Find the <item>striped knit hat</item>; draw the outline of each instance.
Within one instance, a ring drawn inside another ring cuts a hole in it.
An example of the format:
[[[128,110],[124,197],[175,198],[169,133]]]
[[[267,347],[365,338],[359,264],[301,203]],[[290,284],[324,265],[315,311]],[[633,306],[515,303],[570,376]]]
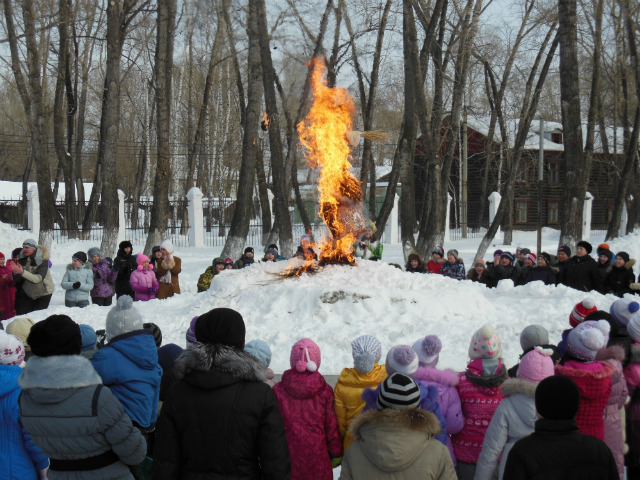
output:
[[[382,349],[380,341],[376,338],[370,335],[362,335],[351,342],[352,350],[352,354],[354,361],[354,367],[360,372],[365,374],[371,372],[375,366],[379,361],[381,357]]]
[[[379,393],[377,399],[377,409],[382,410],[386,408],[394,409],[398,409],[419,407],[420,403],[420,390],[418,384],[411,378],[399,373],[394,373],[381,382]]]
[[[575,328],[578,325],[583,322],[586,316],[591,313],[597,311],[594,301],[590,298],[585,298],[583,301],[578,303],[571,312],[569,321],[571,326]]]

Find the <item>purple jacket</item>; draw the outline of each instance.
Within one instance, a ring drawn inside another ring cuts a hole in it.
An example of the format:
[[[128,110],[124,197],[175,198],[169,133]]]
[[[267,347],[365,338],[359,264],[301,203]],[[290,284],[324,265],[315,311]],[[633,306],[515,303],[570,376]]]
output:
[[[627,385],[623,374],[623,370],[621,362],[625,356],[624,349],[619,346],[612,346],[602,349],[598,353],[596,359],[611,364],[615,369],[611,379],[612,387],[611,394],[609,401],[604,411],[604,441],[611,450],[616,461],[621,480],[624,480],[624,456],[623,449],[624,445],[620,409],[624,406],[628,393]]]
[[[291,462],[291,480],[333,480],[331,459],[342,456],[343,448],[334,407],[334,397],[332,389],[318,372],[300,372],[290,369],[283,373],[281,382],[277,383],[273,388],[284,424]]]
[[[94,287],[90,292],[91,297],[107,298],[114,295],[114,291],[113,284],[117,277],[117,272],[112,271],[105,259],[100,259],[98,263],[92,263],[92,267],[94,279]]]
[[[151,269],[136,269],[131,273],[130,284],[135,293],[135,301],[147,301],[156,298],[156,293],[159,287],[159,284],[154,271]],[[151,288],[154,293],[149,293]]]

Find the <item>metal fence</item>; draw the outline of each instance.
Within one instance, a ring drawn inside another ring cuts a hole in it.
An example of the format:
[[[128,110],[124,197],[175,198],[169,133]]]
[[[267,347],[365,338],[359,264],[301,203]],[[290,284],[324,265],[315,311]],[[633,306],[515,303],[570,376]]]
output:
[[[478,238],[484,236],[486,229],[479,224],[477,220],[480,207],[479,203],[475,202],[469,202],[465,203],[452,200],[450,204],[450,219],[449,223],[450,237],[452,241],[460,240],[464,238]]]

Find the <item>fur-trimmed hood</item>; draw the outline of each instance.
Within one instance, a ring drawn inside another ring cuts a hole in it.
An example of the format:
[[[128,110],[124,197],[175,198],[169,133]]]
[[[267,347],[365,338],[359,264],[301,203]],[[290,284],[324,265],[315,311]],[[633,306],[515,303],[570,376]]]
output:
[[[184,379],[188,382],[201,388],[209,390],[218,388],[239,382],[263,382],[266,378],[264,367],[255,357],[243,351],[226,345],[216,344],[202,344],[198,343],[182,352],[175,363],[176,380]]]
[[[503,396],[506,397],[518,394],[522,394],[528,397],[535,398],[535,392],[537,385],[537,383],[525,380],[518,378],[509,378],[502,384],[501,388]]]
[[[371,410],[364,413],[355,418],[350,427],[350,431],[355,438],[367,459],[377,468],[386,472],[391,472],[403,470],[413,463],[424,451],[427,442],[438,442],[433,437],[440,432],[440,422],[434,414],[417,408],[397,409]]]
[[[476,359],[468,364],[465,374],[468,380],[473,384],[479,387],[493,388],[501,385],[508,379],[508,374],[506,366],[499,359],[498,362],[499,362],[496,373],[487,373],[482,370],[483,366],[483,359]]]
[[[640,343],[635,343],[631,346],[630,351],[630,356],[629,363],[640,363]]]
[[[613,345],[602,349],[598,351],[596,356],[596,360],[603,361],[607,360],[612,359],[618,360],[619,362],[623,362],[625,357],[625,353],[622,347],[617,345]]]
[[[93,265],[91,261],[87,261],[82,267],[78,268],[78,270],[85,269],[92,270]],[[74,270],[76,269],[71,262],[68,265],[67,263],[66,270],[69,271]]]
[[[23,390],[36,389],[72,389],[101,384],[102,380],[88,359],[79,355],[66,355],[62,356],[56,356],[42,357],[34,356],[30,358],[18,380],[19,385]]]

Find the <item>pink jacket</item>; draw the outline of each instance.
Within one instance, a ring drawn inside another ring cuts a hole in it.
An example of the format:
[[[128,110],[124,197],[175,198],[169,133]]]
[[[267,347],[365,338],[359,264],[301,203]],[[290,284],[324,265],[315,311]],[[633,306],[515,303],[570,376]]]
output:
[[[138,269],[134,270],[131,274],[130,279],[130,284],[135,293],[135,301],[147,301],[156,298],[156,293],[159,287],[159,284],[155,274],[151,266],[151,269],[141,269],[141,264]],[[150,287],[154,291],[150,294]]]
[[[12,271],[9,265],[5,263],[5,267],[0,267],[0,320],[12,318],[15,314],[14,304],[15,292],[15,284],[12,278]]]
[[[283,373],[281,382],[277,383],[273,388],[284,423],[291,462],[291,480],[333,480],[331,458],[340,457],[343,452],[342,443],[335,414],[333,390],[326,382],[320,373],[307,371],[300,373],[291,369]]]
[[[461,431],[453,437],[453,443],[455,455],[458,462],[476,464],[480,454],[485,435],[493,415],[503,398],[500,387],[508,377],[506,368],[500,360],[494,372],[490,370],[492,363],[486,360],[478,359],[469,363],[465,372],[459,374],[459,383],[457,387],[465,420],[465,424]]]
[[[580,404],[576,419],[581,434],[591,435],[604,441],[604,411],[611,395],[611,377],[615,370],[612,365],[597,361],[591,362],[582,362],[574,360],[569,360],[563,365],[555,365],[555,373],[569,378],[575,382],[580,391]]]

